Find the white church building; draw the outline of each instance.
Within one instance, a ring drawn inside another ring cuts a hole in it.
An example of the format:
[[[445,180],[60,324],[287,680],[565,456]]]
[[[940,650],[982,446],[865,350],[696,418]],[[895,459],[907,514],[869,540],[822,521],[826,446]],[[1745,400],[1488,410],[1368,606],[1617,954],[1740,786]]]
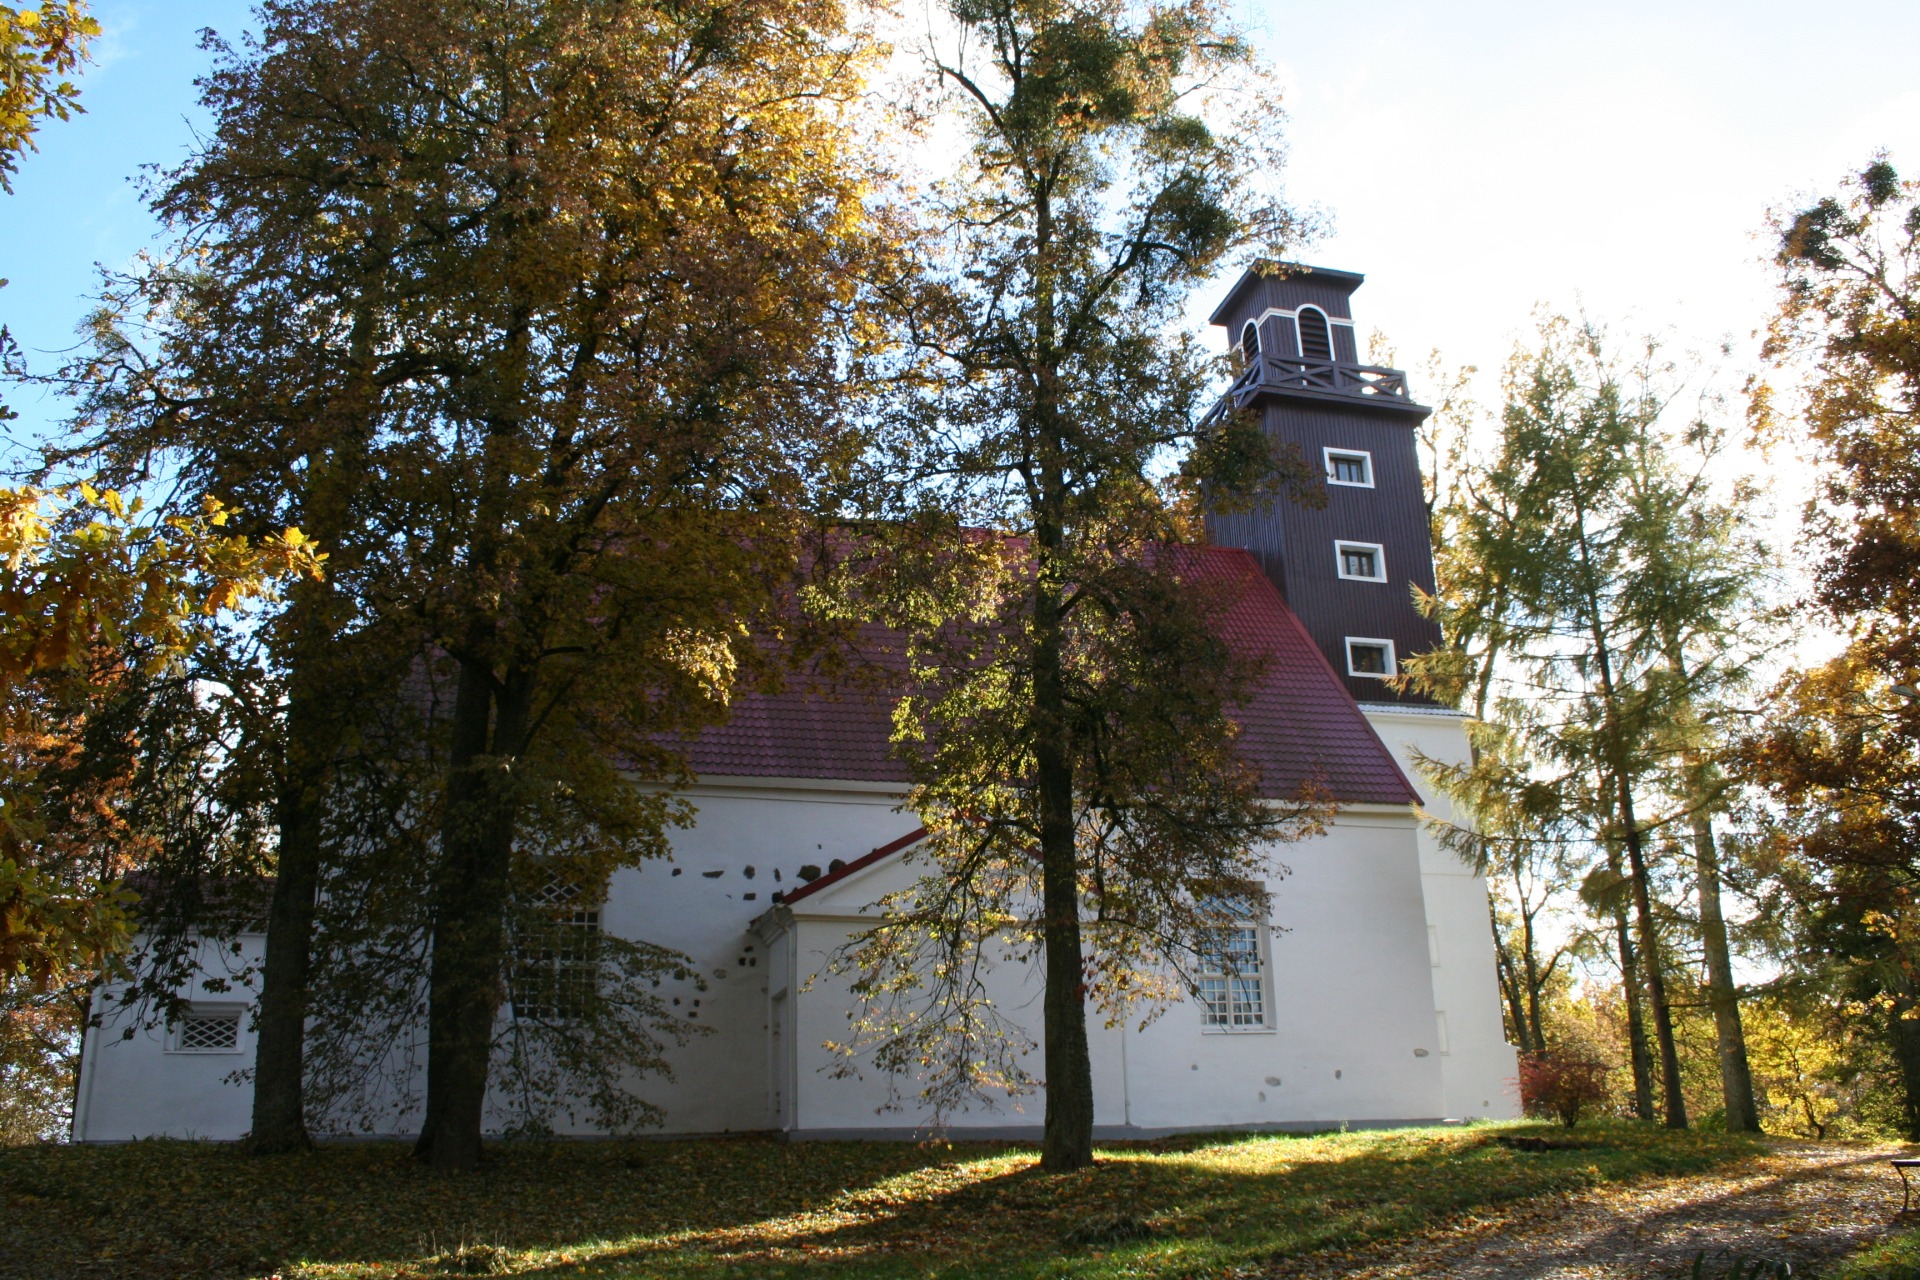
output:
[[[1099,1136],[1144,1137],[1178,1131],[1408,1124],[1517,1114],[1515,1052],[1504,1040],[1485,881],[1439,845],[1426,820],[1450,816],[1445,798],[1420,782],[1415,759],[1462,760],[1468,749],[1461,716],[1390,688],[1400,657],[1437,645],[1438,631],[1413,608],[1410,586],[1434,587],[1413,428],[1426,416],[1398,371],[1359,364],[1350,305],[1358,274],[1303,268],[1283,277],[1247,274],[1214,313],[1243,359],[1225,403],[1259,412],[1269,433],[1325,466],[1328,502],[1209,518],[1210,548],[1195,555],[1196,573],[1229,589],[1228,638],[1266,656],[1264,677],[1238,713],[1244,750],[1276,798],[1313,778],[1340,806],[1324,835],[1277,848],[1270,918],[1244,922],[1234,971],[1145,1025],[1090,1026]],[[827,1043],[846,1036],[851,996],[825,969],[834,950],[873,920],[873,903],[917,879],[918,821],[901,809],[907,774],[889,752],[889,709],[868,697],[791,693],[743,698],[728,723],[694,743],[696,825],[675,835],[672,859],[616,874],[594,922],[602,930],[680,950],[698,964],[705,986],[681,1010],[708,1031],[669,1051],[672,1075],[636,1079],[634,1088],[664,1113],[664,1134],[779,1133],[800,1139],[924,1135],[933,1118],[913,1109],[914,1088],[870,1071],[847,1075]],[[236,1140],[250,1125],[251,996],[224,977],[260,957],[265,938],[245,935],[236,954],[212,944],[183,1016],[165,1028],[126,1023],[106,989],[83,1047],[72,1134],[82,1142],[162,1135]],[[1038,1093],[945,1118],[952,1138],[1037,1136],[1042,1112]],[[1041,983],[1037,968],[1002,966],[998,1006],[1040,1042]],[[1036,1048],[1030,1074],[1046,1074]]]

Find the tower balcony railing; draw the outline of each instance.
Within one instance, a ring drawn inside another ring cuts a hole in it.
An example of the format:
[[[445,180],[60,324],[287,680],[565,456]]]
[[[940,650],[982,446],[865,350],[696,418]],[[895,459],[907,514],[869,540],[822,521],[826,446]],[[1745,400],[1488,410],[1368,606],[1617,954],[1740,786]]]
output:
[[[1208,423],[1227,413],[1243,406],[1260,391],[1302,391],[1318,395],[1412,405],[1404,371],[1386,367],[1264,355],[1245,366],[1217,405],[1205,416]]]
[[[1409,395],[1404,372],[1393,368],[1312,360],[1302,358],[1264,355],[1244,369],[1228,392],[1238,400],[1258,389],[1267,388],[1299,389],[1344,395],[1386,398],[1407,402]]]

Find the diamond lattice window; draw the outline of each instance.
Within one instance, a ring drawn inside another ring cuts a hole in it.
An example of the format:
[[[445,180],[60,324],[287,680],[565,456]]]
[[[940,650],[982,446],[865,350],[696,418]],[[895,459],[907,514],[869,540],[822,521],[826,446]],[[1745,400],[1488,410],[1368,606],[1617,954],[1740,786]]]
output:
[[[227,1011],[190,1011],[181,1018],[176,1030],[176,1051],[194,1053],[233,1052],[239,1048],[240,1010]]]

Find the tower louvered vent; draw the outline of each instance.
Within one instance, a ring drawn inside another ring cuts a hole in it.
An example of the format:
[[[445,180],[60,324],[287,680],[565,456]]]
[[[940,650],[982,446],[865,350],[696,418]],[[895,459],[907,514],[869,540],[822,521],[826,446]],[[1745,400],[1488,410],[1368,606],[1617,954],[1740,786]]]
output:
[[[1329,323],[1324,313],[1313,307],[1302,307],[1298,313],[1298,324],[1302,356],[1305,360],[1332,363],[1333,356]]]

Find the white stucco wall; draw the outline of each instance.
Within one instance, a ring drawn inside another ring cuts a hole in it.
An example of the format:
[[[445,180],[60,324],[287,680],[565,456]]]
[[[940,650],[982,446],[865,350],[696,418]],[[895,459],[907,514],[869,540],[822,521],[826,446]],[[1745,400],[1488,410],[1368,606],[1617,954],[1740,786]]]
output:
[[[678,949],[693,957],[706,989],[683,983],[672,995],[690,1024],[707,1029],[671,1054],[673,1077],[636,1081],[636,1091],[666,1112],[665,1132],[698,1134],[775,1128],[769,1084],[769,966],[767,944],[749,926],[772,905],[773,892],[798,888],[803,864],[826,869],[834,859],[851,861],[915,829],[918,819],[895,811],[899,798],[883,789],[759,783],[735,787],[709,782],[689,794],[700,813],[695,827],[675,833],[673,863],[658,862],[615,876],[601,920],[606,931]]]
[[[1274,900],[1269,936],[1271,1010],[1267,1029],[1227,1032],[1203,1027],[1198,1007],[1182,1000],[1141,1030],[1136,1016],[1122,1028],[1090,1027],[1098,1126],[1113,1133],[1252,1126],[1308,1126],[1439,1120],[1445,1112],[1418,836],[1410,814],[1385,808],[1343,812],[1326,836],[1274,851],[1292,873],[1270,882]],[[894,859],[793,904],[775,944],[789,947],[796,994],[789,997],[792,1104],[787,1126],[800,1135],[837,1136],[872,1127],[911,1132],[933,1121],[918,1105],[880,1113],[886,1082],[870,1070],[858,1079],[834,1079],[836,1060],[821,1044],[845,1037],[850,999],[842,982],[822,974],[831,953],[857,928],[864,904],[910,882],[916,870]],[[998,965],[993,976],[995,1004],[1039,1042],[1041,987],[1037,965]],[[949,1118],[952,1132],[1003,1132],[1039,1124],[1041,1099],[1031,1096]],[[1036,1078],[1044,1075],[1044,1056],[1036,1049],[1027,1065]]]
[[[1183,1001],[1145,1028],[1091,1028],[1098,1122],[1106,1132],[1429,1120],[1447,1116],[1501,1114],[1513,1056],[1501,1041],[1483,884],[1434,845],[1404,810],[1345,810],[1325,837],[1275,851],[1292,873],[1271,883],[1271,1031],[1208,1032],[1196,1007]],[[688,1026],[705,1029],[670,1054],[672,1075],[634,1080],[635,1092],[664,1110],[669,1135],[783,1129],[806,1135],[910,1130],[930,1119],[913,1111],[883,1113],[884,1081],[831,1079],[822,1043],[845,1036],[847,998],[831,979],[806,987],[864,907],[914,873],[893,857],[767,917],[774,891],[798,887],[800,867],[855,859],[918,825],[884,787],[710,778],[689,796],[700,810],[697,825],[674,835],[674,859],[616,875],[601,917],[605,930],[684,950],[702,977],[664,991]],[[159,1028],[120,1038],[125,1023],[113,1019],[87,1039],[75,1136],[92,1141],[163,1135],[237,1139],[249,1125],[250,1088],[227,1077],[252,1063],[252,1027],[244,1026],[237,1054],[178,1054]],[[1038,971],[1008,964],[996,976],[1000,1006],[1040,1038]],[[1035,1128],[1042,1108],[1037,1095],[952,1118],[957,1133]],[[1435,755],[1459,734],[1457,722],[1431,719],[1381,725],[1398,753],[1417,740]],[[207,970],[217,976],[258,957],[261,939],[246,938],[239,958],[208,951]],[[252,993],[196,991],[194,1000],[248,1003]],[[1447,1013],[1450,1044],[1441,1045],[1435,1011]],[[1045,1075],[1038,1049],[1030,1071]]]
[[[122,988],[110,985],[95,993],[94,1010],[103,1026],[86,1034],[75,1102],[73,1136],[79,1141],[119,1141],[158,1136],[212,1139],[236,1139],[249,1128],[252,1102],[251,1083],[230,1078],[253,1065],[252,992],[234,980],[259,964],[264,944],[264,935],[247,934],[232,944],[205,942],[199,948],[200,979],[183,993],[197,1009],[242,1011],[237,1047],[231,1052],[181,1052],[174,1031],[162,1025],[146,1026],[140,1010],[119,1008],[116,998]]]
[[[1436,1017],[1443,1020],[1447,1051],[1442,1055],[1446,1116],[1509,1118],[1519,1115],[1516,1051],[1506,1041],[1499,999],[1486,880],[1440,845],[1437,836],[1423,824],[1419,837],[1421,871],[1431,940]],[[1422,797],[1424,809],[1436,819],[1450,822],[1454,813],[1446,796],[1424,778],[1416,763],[1419,756],[1448,763],[1464,763],[1470,758],[1463,717],[1451,712],[1362,704],[1362,709]]]

